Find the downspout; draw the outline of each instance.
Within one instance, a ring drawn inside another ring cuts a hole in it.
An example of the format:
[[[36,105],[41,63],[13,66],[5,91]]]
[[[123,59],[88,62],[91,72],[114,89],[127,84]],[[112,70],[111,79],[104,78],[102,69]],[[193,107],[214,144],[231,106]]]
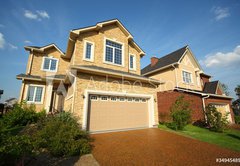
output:
[[[205,107],[206,107],[205,103],[205,99],[209,98],[209,95],[208,95],[204,97],[202,97],[203,109],[204,113],[205,117],[204,115],[205,119],[205,122],[207,122],[206,111]]]

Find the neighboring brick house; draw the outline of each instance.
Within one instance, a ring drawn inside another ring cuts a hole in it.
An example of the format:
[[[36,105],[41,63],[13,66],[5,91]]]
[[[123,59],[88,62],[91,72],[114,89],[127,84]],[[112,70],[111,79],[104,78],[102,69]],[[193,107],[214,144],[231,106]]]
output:
[[[203,121],[205,118],[205,108],[208,104],[212,104],[216,106],[217,110],[224,114],[228,113],[228,119],[230,123],[234,123],[234,117],[233,112],[231,106],[231,102],[232,98],[223,94],[223,90],[219,81],[210,81],[211,76],[204,73],[200,65],[191,51],[188,45],[169,54],[160,58],[152,57],[150,64],[141,70],[141,74],[150,78],[160,80],[165,82],[165,84],[160,85],[157,92],[159,121],[170,121],[170,107],[176,100],[179,96],[183,95],[186,100],[190,102],[193,111],[192,116],[192,121]]]
[[[96,25],[78,29],[71,30],[69,35],[66,53],[62,52],[54,43],[43,47],[28,46],[24,49],[30,52],[26,73],[17,75],[17,79],[22,80],[22,86],[19,101],[25,100],[29,104],[35,104],[38,111],[44,109],[48,112],[63,111],[61,110],[70,111],[78,117],[83,129],[86,129],[92,132],[107,130],[129,129],[134,128],[151,127],[158,124],[158,115],[156,99],[156,87],[163,82],[140,75],[140,60],[145,54],[139,46],[135,42],[129,31],[124,27],[120,21],[115,19],[98,23]]]

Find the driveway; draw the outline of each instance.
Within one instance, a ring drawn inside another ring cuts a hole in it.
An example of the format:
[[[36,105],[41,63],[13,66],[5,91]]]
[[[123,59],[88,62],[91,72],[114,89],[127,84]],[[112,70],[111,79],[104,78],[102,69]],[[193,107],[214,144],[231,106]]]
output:
[[[137,166],[146,165],[185,165],[183,166],[192,165],[218,165],[223,163],[216,163],[216,158],[240,158],[240,153],[236,152],[207,143],[186,137],[182,136],[155,128],[150,129],[134,130],[131,131],[117,132],[98,134],[93,134],[92,136],[95,140],[94,142],[93,155],[100,165],[139,165]]]

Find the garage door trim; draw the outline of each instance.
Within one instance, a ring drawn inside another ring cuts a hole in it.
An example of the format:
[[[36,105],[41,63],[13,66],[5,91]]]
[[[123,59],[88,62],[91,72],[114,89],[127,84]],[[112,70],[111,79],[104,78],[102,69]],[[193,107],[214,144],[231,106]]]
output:
[[[89,94],[90,95],[95,95],[93,94],[100,95],[110,95],[117,96],[134,97],[139,97],[148,98],[149,100],[148,105],[149,123],[149,127],[153,127],[154,123],[155,125],[154,114],[154,99],[153,95],[140,94],[134,93],[119,92],[107,91],[88,90],[85,90],[84,95],[84,100],[83,117],[83,122],[82,127],[85,131],[87,129],[88,109]]]

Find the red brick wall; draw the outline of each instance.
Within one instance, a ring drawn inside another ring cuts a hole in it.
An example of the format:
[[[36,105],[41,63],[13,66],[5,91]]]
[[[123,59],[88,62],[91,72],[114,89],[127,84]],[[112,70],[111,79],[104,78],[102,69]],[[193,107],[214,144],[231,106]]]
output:
[[[190,108],[193,110],[192,115],[192,121],[194,122],[200,120],[204,120],[204,115],[202,101],[201,96],[199,95],[192,94],[183,92],[173,91],[166,91],[164,92],[158,92],[157,95],[158,108],[159,120],[161,122],[167,121],[171,121],[170,112],[170,108],[171,106],[176,100],[179,96],[183,95],[185,100],[189,101],[190,103]]]
[[[231,99],[228,99],[224,98],[226,99],[215,97],[210,97],[206,99],[205,100],[205,104],[206,106],[211,103],[227,104],[229,104],[231,117],[232,117],[232,121],[235,122],[234,118],[234,114],[231,106]]]

